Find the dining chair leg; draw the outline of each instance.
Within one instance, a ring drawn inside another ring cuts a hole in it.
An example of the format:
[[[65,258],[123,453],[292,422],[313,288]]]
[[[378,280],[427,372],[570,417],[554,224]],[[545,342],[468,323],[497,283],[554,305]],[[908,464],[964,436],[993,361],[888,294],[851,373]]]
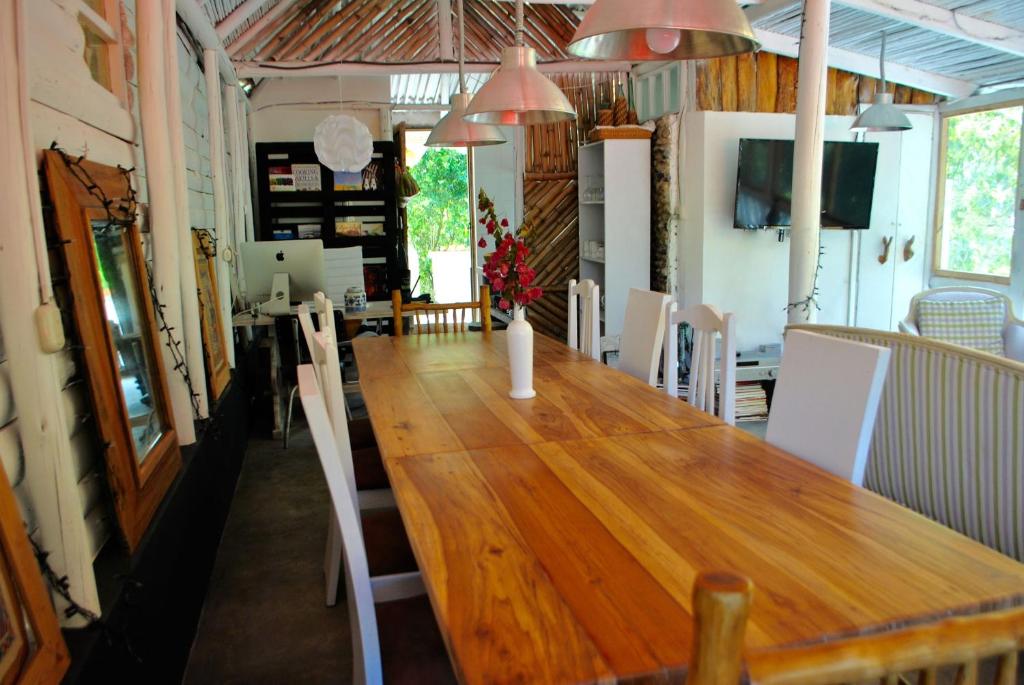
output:
[[[341,571],[342,555],[342,541],[333,503],[330,508],[330,516],[328,528],[324,562],[324,569],[326,588],[326,606],[331,607],[336,604]]]
[[[290,430],[292,421],[293,407],[295,396],[299,388],[297,384],[290,391],[283,434],[283,448],[287,449],[288,447]]]

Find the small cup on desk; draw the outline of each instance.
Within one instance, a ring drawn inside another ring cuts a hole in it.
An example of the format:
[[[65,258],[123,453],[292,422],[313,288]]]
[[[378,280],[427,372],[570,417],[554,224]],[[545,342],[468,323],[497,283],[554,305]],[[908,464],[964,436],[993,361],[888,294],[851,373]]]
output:
[[[344,296],[346,312],[365,312],[367,309],[367,298],[365,290],[361,287],[353,286],[347,289]]]

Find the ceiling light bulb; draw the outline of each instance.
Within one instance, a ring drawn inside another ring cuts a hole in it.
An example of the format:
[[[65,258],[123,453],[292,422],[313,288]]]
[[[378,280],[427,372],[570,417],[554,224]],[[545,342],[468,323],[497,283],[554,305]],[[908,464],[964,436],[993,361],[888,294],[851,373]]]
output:
[[[681,31],[677,29],[667,28],[647,28],[645,34],[647,45],[653,51],[660,54],[668,54],[675,50],[679,45],[681,38]]]

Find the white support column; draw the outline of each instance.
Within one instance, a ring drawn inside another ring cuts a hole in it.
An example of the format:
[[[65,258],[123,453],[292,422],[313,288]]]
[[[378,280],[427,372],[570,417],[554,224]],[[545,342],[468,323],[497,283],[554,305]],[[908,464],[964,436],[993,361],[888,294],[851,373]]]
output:
[[[138,73],[143,145],[146,163],[151,241],[153,257],[153,280],[157,295],[164,308],[164,319],[173,330],[173,335],[180,339],[182,335],[182,310],[173,167],[173,158],[168,130],[165,66],[164,15],[162,2],[139,2],[136,8]],[[160,334],[160,342],[168,383],[176,432],[181,445],[195,443],[195,432],[192,406],[188,388],[182,376],[175,368],[176,363],[167,344],[167,334]]]
[[[0,3],[0,132],[0,204],[4,209],[6,225],[0,232],[0,272],[3,276],[3,288],[0,294],[0,328],[5,333],[3,340],[24,460],[24,488],[35,511],[38,527],[36,539],[50,554],[48,561],[58,575],[67,575],[71,597],[86,608],[100,614],[99,600],[78,489],[63,400],[59,356],[43,352],[36,334],[35,313],[40,304],[40,276],[32,234],[43,222],[33,223],[33,198],[39,198],[38,176],[34,155],[26,153],[32,143],[28,113],[28,95],[24,16],[18,16],[28,3],[24,1]],[[68,627],[82,627],[86,621],[79,617],[61,622]],[[54,595],[58,616],[68,604]]]
[[[198,418],[203,419],[209,417],[205,362],[203,351],[197,283],[193,253],[188,196],[180,85],[174,0],[163,0],[164,12],[164,23],[166,86],[168,133],[171,141],[176,222],[176,233],[178,248],[183,324],[182,338],[184,343],[187,364],[198,403]]]
[[[251,118],[249,117],[250,103],[244,93],[240,93],[239,111],[240,123],[240,131],[243,137],[244,161],[244,194],[245,200],[246,240],[250,242],[255,240],[252,182],[254,177],[252,169],[255,158],[255,153],[252,138]]]
[[[804,0],[803,19],[799,55],[795,145],[793,173],[792,227],[790,232],[789,303],[803,302],[813,295],[819,252],[821,191],[827,79],[827,55],[829,24],[830,0]],[[789,308],[788,319],[791,323],[816,321],[817,308],[813,302],[807,302],[806,309],[802,305]]]
[[[232,182],[232,195],[231,220],[235,244],[240,247],[246,240],[245,201],[244,165],[241,158],[247,154],[241,144],[242,137],[240,129],[239,115],[238,88],[226,84],[223,89],[224,108],[227,115],[227,126],[226,133],[228,150],[231,160]],[[244,270],[239,255],[237,270],[240,288],[244,290],[245,286]]]
[[[214,223],[217,242],[216,275],[217,275],[219,304],[225,339],[228,343],[227,350],[229,365],[234,369],[235,363],[232,322],[232,283],[230,266],[224,259],[226,248],[232,248],[231,252],[236,253],[231,235],[230,221],[227,212],[227,194],[224,164],[224,130],[222,114],[221,81],[217,67],[217,53],[207,48],[204,52],[204,67],[207,96],[211,172],[214,200]]]

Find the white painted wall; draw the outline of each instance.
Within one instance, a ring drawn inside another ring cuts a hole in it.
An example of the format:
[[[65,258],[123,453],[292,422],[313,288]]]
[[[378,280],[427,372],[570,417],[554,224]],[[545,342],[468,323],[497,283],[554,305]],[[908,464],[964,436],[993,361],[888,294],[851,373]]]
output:
[[[250,117],[254,142],[311,142],[315,126],[326,117],[339,112],[339,87],[337,78],[325,77],[266,79],[255,91],[251,99],[253,111]],[[375,140],[391,140],[391,131],[382,129],[381,108],[389,109],[390,91],[390,79],[386,76],[353,77],[343,77],[340,95],[345,103],[344,112],[363,122],[369,129]]]
[[[779,242],[775,231],[747,231],[732,229],[739,138],[793,139],[796,116],[785,114],[697,112],[684,115],[683,216],[678,256],[680,267],[679,287],[683,304],[709,303],[737,316],[737,346],[740,352],[764,344],[781,342],[786,316],[789,251],[788,242]],[[900,188],[900,167],[878,163],[871,230],[865,231],[823,230],[821,242],[825,249],[819,281],[819,323],[847,325],[850,321],[850,276],[857,277],[857,241],[870,242],[878,231],[897,223],[896,193],[885,194],[885,189]],[[825,140],[854,140],[849,128],[853,117],[830,116],[826,118]],[[881,160],[901,147],[899,133],[879,138]],[[928,159],[915,159],[915,167],[929,169]],[[874,303],[861,302],[862,311]],[[923,254],[924,241],[917,240]]]
[[[473,149],[474,170],[473,199],[475,208],[479,191],[482,187],[494,203],[498,217],[507,217],[512,227],[518,227],[524,219],[523,198],[523,174],[525,161],[522,154],[524,147],[524,140],[521,128],[513,127],[500,127],[508,142],[503,144],[477,147]],[[476,247],[478,259],[477,264],[478,278],[477,283],[482,283],[481,270],[485,254],[494,251],[493,240],[477,223],[478,235],[488,238],[487,248]]]

